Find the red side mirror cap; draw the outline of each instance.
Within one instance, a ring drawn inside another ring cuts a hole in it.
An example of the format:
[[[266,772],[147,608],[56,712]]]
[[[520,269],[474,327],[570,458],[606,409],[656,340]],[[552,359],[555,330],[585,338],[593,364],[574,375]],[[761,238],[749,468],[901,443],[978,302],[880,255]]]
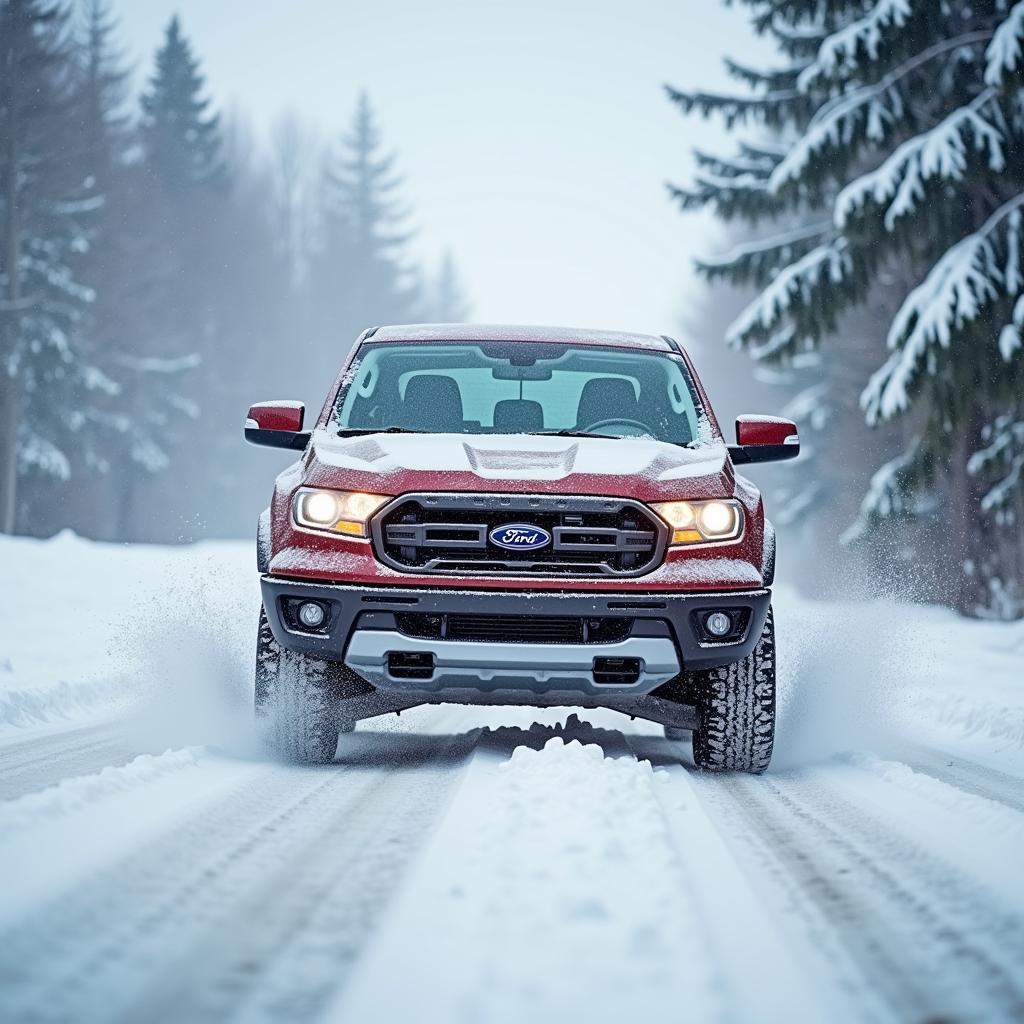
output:
[[[736,419],[736,431],[737,443],[742,446],[753,445],[778,445],[799,443],[798,432],[795,422],[780,417],[744,415]]]
[[[253,404],[249,409],[247,419],[253,421],[258,429],[287,431],[296,432],[302,429],[304,418],[305,408],[303,403],[290,401],[276,401]]]
[[[796,457],[800,450],[798,430],[794,422],[780,417],[743,415],[736,419],[736,431],[737,444],[729,448],[734,464],[788,460]]]
[[[305,408],[303,403],[291,401],[260,402],[250,407],[245,424],[245,438],[251,443],[264,446],[298,450],[303,450],[309,442],[310,432],[302,430],[304,420]]]

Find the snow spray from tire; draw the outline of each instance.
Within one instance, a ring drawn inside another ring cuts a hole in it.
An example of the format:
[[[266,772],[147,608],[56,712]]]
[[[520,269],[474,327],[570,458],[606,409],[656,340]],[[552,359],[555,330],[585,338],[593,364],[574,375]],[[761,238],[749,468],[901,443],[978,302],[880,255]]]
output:
[[[825,760],[845,752],[860,750],[897,752],[900,746],[900,716],[911,700],[911,688],[928,677],[931,658],[921,645],[900,629],[900,608],[894,601],[836,603],[805,601],[790,590],[780,588],[776,595],[779,678],[779,712],[773,769],[784,769]]]

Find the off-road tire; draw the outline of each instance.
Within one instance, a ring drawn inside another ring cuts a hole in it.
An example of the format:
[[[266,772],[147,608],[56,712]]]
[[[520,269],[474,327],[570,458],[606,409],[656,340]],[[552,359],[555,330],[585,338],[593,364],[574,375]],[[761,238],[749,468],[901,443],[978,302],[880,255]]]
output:
[[[773,614],[770,608],[758,644],[747,657],[733,664],[700,672],[694,680],[694,693],[700,727],[693,735],[693,756],[698,768],[714,771],[739,771],[759,774],[766,770],[771,760],[774,738],[776,702],[776,674]]]
[[[260,735],[273,754],[291,762],[313,764],[328,764],[335,758],[341,723],[340,707],[345,698],[366,692],[368,685],[342,664],[316,659],[281,647],[273,636],[265,612],[261,607],[258,627],[255,684],[255,713]]]

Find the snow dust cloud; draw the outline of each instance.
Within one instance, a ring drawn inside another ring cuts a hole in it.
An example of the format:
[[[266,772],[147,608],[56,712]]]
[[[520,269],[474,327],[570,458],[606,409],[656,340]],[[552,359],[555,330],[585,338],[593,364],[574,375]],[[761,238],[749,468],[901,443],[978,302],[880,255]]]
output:
[[[153,750],[198,745],[215,747],[239,756],[255,756],[259,749],[252,723],[252,677],[259,595],[250,578],[246,586],[238,577],[242,571],[251,576],[249,551],[237,567],[220,565],[176,579],[137,610],[128,624],[119,647],[137,681],[137,699],[129,723],[135,740]]]
[[[795,768],[853,750],[893,751],[902,743],[902,714],[911,699],[911,687],[928,675],[935,656],[900,628],[900,611],[892,601],[827,605],[800,600],[794,593],[783,589],[776,599],[776,623],[779,718],[772,770]]]

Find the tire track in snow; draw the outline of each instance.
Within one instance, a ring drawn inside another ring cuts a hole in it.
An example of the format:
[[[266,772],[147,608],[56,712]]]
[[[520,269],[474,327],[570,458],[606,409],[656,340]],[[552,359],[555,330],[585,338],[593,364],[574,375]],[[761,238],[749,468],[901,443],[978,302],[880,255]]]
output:
[[[923,747],[911,747],[901,752],[900,759],[914,770],[934,777],[967,793],[1001,803],[1024,814],[1024,781],[999,771],[938,749]]]
[[[256,771],[248,786],[175,827],[173,832],[131,853],[0,934],[0,1010],[21,1021],[223,1020],[241,999],[260,988],[269,966],[294,938],[333,949],[322,976],[288,973],[280,991],[308,1004],[329,994],[361,947],[391,889],[439,809],[476,736],[411,737],[387,736],[368,757],[345,757],[329,769],[271,768]]]
[[[48,787],[70,777],[92,773],[108,766],[122,765],[144,751],[126,736],[123,723],[108,722],[28,740],[17,741],[0,746],[0,801],[10,800]]]
[[[996,903],[968,875],[958,873],[924,848],[900,836],[829,787],[820,770],[797,775],[759,778],[694,776],[699,794],[723,824],[730,824],[734,842],[757,849],[757,859],[817,934],[816,944],[825,936],[857,965],[862,975],[859,987],[882,995],[898,1019],[1018,1021],[1024,1018],[1024,983],[1018,966],[1024,961],[1024,924]]]

